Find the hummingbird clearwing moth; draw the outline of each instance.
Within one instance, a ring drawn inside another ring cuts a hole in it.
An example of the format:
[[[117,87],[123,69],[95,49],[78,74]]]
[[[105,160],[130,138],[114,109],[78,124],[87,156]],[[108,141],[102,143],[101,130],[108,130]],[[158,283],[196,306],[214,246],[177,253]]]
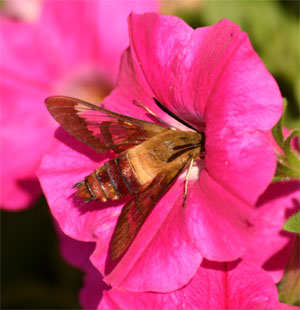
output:
[[[112,238],[110,251],[112,261],[119,259],[126,251],[155,205],[168,189],[172,182],[191,162],[204,154],[204,133],[199,131],[183,120],[176,116],[154,98],[155,102],[162,110],[194,131],[184,131],[137,119],[110,111],[90,103],[75,98],[60,96],[54,96],[46,99],[47,108],[56,121],[70,134],[96,151],[102,153],[112,150],[118,155],[113,159],[109,160],[79,182],[74,185],[77,190],[76,194],[86,202],[97,200],[104,202],[108,200],[116,200],[128,196],[132,198],[123,208],[117,222]]]

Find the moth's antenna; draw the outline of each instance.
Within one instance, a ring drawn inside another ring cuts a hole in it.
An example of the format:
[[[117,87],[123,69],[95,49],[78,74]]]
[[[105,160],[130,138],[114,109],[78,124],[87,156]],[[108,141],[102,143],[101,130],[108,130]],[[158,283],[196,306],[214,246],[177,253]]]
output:
[[[164,121],[160,118],[152,111],[146,106],[134,99],[133,102],[136,105],[142,108],[148,112],[148,113],[154,117],[160,122],[168,127],[172,129],[176,129],[171,126],[171,125]]]
[[[169,110],[164,106],[154,97],[153,98],[158,107],[163,111],[173,118],[187,127],[196,131],[197,132],[201,133],[201,132],[183,120],[181,119]]]

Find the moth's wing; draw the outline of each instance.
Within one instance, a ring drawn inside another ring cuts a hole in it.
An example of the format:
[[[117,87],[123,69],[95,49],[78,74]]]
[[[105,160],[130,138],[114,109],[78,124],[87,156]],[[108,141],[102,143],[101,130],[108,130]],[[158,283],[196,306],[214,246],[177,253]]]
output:
[[[125,252],[137,234],[143,224],[159,200],[165,193],[168,189],[173,181],[187,165],[188,161],[180,167],[171,171],[163,171],[157,175],[148,187],[143,193],[139,194],[124,206],[119,217],[114,231],[110,248],[111,259],[114,261],[121,257]]]
[[[74,98],[62,96],[54,96],[46,99],[46,105],[50,113],[53,117],[63,128],[80,141],[88,145],[98,152],[103,153],[111,149],[119,153],[133,146],[137,145],[154,136],[168,129],[159,125],[149,122],[133,118],[110,111],[90,103]]]

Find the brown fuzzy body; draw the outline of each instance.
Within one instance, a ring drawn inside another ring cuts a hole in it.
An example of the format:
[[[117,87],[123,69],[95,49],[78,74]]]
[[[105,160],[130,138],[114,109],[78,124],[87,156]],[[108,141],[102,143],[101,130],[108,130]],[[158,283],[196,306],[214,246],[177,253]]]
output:
[[[173,170],[178,171],[192,158],[200,157],[201,149],[200,145],[202,137],[199,133],[188,131],[167,130],[159,134],[142,143],[123,152],[118,156],[102,165],[92,173],[85,178],[85,180],[76,185],[78,188],[77,195],[87,201],[94,200],[100,200],[104,202],[108,200],[115,200],[123,197],[135,195],[144,191],[151,183],[157,175],[163,171],[166,173]],[[195,148],[195,144],[199,146]]]

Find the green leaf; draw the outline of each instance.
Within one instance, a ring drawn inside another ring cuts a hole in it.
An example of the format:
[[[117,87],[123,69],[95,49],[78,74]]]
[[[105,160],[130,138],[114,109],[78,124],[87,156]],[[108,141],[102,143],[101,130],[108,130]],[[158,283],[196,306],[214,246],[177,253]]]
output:
[[[287,101],[284,97],[283,100],[283,112],[281,117],[277,124],[273,127],[272,132],[274,138],[278,145],[279,145],[282,149],[284,140],[283,131],[283,119],[286,109],[287,105]]]
[[[293,248],[290,255],[288,262],[285,268],[284,274],[281,280],[277,286],[278,287],[279,297],[281,302],[291,305],[298,306],[300,305],[300,296],[299,292],[300,284],[300,261],[299,257],[300,251],[299,245],[300,243],[299,236],[298,234],[295,240]]]
[[[283,229],[287,231],[296,233],[300,234],[300,211],[297,211],[299,212],[295,214],[288,219],[285,223],[283,227]]]
[[[272,132],[274,138],[276,142],[279,146],[282,146],[284,138],[283,139],[282,126],[282,119],[280,119],[278,123],[273,127]]]
[[[287,180],[300,177],[300,154],[292,148],[291,144],[291,140],[295,137],[300,137],[300,131],[297,129],[293,130],[285,140],[283,130],[283,120],[285,115],[287,104],[286,98],[284,100],[283,105],[283,114],[277,124],[273,127],[272,132],[274,138],[278,145],[282,150],[284,154],[277,152],[277,166],[275,175],[273,179],[273,182],[280,180]]]
[[[299,169],[300,167],[300,160],[299,153],[295,152],[292,148],[291,146],[291,142],[292,138],[296,137],[300,137],[300,131],[296,129],[290,133],[290,135],[284,140],[283,145],[283,150],[285,154],[287,160],[290,165],[294,167]]]
[[[299,178],[300,176],[300,170],[296,168],[292,167],[289,166],[283,163],[280,163],[278,160],[277,165],[276,172],[274,178],[276,180],[289,180],[295,178]]]

